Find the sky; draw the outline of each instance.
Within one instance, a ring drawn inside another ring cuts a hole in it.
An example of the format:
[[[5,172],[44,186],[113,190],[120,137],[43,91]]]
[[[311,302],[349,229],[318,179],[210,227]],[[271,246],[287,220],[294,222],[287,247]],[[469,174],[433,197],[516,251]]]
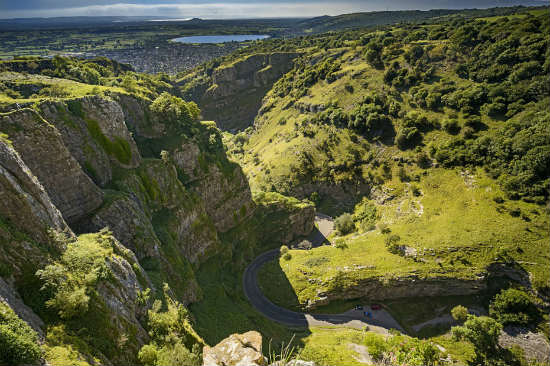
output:
[[[296,17],[310,17],[322,15],[335,15],[363,11],[398,10],[409,10],[481,8],[500,6],[527,5],[548,5],[550,0],[367,0],[304,0],[298,1],[284,0],[139,0],[0,0],[0,19],[14,18],[79,16],[140,16],[185,18],[192,17],[198,17],[208,19],[243,18]]]

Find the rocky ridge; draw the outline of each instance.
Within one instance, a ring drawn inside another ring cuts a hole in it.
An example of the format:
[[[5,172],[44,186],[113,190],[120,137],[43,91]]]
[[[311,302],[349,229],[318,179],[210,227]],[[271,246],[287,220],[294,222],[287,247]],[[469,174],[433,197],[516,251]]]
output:
[[[74,99],[41,102],[35,106],[0,115],[0,232],[0,297],[43,336],[46,329],[42,320],[43,310],[30,303],[29,295],[40,293],[41,284],[35,273],[66,251],[66,244],[80,239],[80,234],[87,233],[82,240],[108,242],[113,253],[102,258],[111,277],[95,284],[89,312],[82,315],[84,322],[93,318],[92,311],[100,314],[109,326],[102,330],[91,325],[87,330],[90,347],[82,356],[88,360],[99,359],[102,364],[115,364],[134,360],[140,347],[150,341],[144,322],[150,303],[138,299],[147,288],[158,292],[166,281],[171,287],[171,296],[185,304],[198,300],[203,295],[194,277],[194,271],[207,259],[217,255],[223,260],[236,256],[250,255],[256,242],[249,230],[257,230],[256,208],[246,178],[237,164],[229,161],[225,155],[219,131],[213,123],[196,123],[178,130],[149,109],[149,101],[126,95],[113,95],[109,98],[96,96]],[[291,238],[306,234],[307,228],[313,226],[312,205],[272,218],[272,228],[283,222]],[[93,337],[108,338],[96,344]],[[113,348],[122,338],[124,346]],[[297,221],[296,230],[292,230],[292,220]],[[238,247],[243,253],[232,253]]]
[[[185,89],[182,93],[196,101],[202,111],[204,119],[216,120],[220,128],[224,130],[241,130],[251,125],[262,104],[262,100],[265,95],[279,78],[293,67],[293,60],[300,55],[294,52],[275,52],[271,53],[257,53],[220,66],[213,70],[211,77],[206,79],[202,82],[194,84],[184,80],[180,86]]]

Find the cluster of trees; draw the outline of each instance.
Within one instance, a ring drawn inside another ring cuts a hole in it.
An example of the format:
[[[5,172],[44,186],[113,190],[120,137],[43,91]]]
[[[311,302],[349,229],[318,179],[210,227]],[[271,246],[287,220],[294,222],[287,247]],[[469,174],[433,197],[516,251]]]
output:
[[[475,356],[471,364],[480,365],[522,365],[522,354],[509,349],[505,349],[499,345],[499,339],[503,326],[510,325],[526,327],[536,326],[541,320],[540,312],[527,293],[519,289],[509,288],[496,295],[490,305],[489,316],[476,316],[468,313],[467,307],[459,305],[452,309],[451,313],[454,319],[463,324],[452,328],[453,338],[461,340],[465,340],[473,344]]]
[[[162,122],[168,122],[168,125],[180,129],[198,121],[200,114],[200,110],[195,102],[186,102],[183,100],[164,91],[160,96],[156,98],[150,106],[150,110],[155,113],[161,118]]]
[[[400,104],[396,101],[391,101],[386,95],[379,93],[374,92],[364,95],[362,98],[352,110],[347,111],[335,104],[330,105],[322,111],[315,114],[310,119],[304,120],[304,131],[308,125],[332,125],[341,128],[349,128],[360,134],[370,138],[393,133],[393,126],[391,122],[390,116],[397,117],[401,109]]]
[[[503,187],[511,198],[525,198],[542,203],[548,195],[548,191],[550,184],[550,123],[550,112],[543,110],[544,106],[514,118],[499,128],[476,139],[466,139],[456,138],[440,146],[431,152],[433,157],[445,167],[470,165],[482,166],[495,178],[499,179]]]
[[[293,98],[297,99],[307,94],[307,89],[321,80],[325,80],[330,83],[336,80],[337,76],[336,72],[340,70],[341,66],[340,62],[333,58],[329,57],[312,65],[309,65],[309,60],[305,59],[301,59],[297,62],[293,72],[287,73],[275,83],[272,90],[275,96],[283,97],[290,94]]]

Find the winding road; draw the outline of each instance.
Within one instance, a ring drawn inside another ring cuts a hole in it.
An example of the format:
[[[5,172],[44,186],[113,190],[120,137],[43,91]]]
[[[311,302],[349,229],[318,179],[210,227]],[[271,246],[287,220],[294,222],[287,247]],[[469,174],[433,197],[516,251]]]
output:
[[[258,270],[266,263],[279,258],[279,249],[274,249],[263,253],[254,259],[246,269],[243,276],[243,286],[244,292],[249,301],[258,311],[271,320],[281,323],[290,327],[300,328],[314,326],[341,326],[362,329],[368,326],[369,330],[386,334],[391,327],[403,331],[403,329],[385,309],[373,311],[366,305],[363,310],[351,310],[341,314],[316,314],[296,312],[281,307],[271,302],[260,290],[257,280]],[[318,214],[316,218],[317,227],[307,239],[312,243],[312,247],[320,246],[327,241],[326,237],[333,231],[333,220],[326,215]],[[364,311],[371,311],[373,318],[368,320],[364,315]]]

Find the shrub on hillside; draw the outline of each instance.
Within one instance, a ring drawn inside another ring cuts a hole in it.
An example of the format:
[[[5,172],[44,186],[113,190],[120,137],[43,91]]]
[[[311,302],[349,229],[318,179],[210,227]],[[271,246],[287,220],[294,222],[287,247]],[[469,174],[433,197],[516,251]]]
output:
[[[461,305],[457,305],[451,310],[451,314],[452,316],[457,322],[462,323],[466,321],[468,314],[468,309],[465,307]]]
[[[490,305],[489,312],[490,316],[494,318],[504,325],[516,325],[527,326],[538,320],[540,315],[538,310],[528,294],[525,292],[520,290],[509,288],[511,289],[504,290],[497,294]]]
[[[88,310],[90,298],[95,289],[97,283],[110,277],[111,273],[106,260],[113,252],[113,238],[110,232],[104,231],[97,234],[89,234],[83,235],[77,240],[68,244],[60,259],[47,266],[42,270],[37,271],[37,275],[44,283],[42,290],[49,290],[53,295],[46,303],[47,306],[55,309],[61,318],[68,319],[84,315]]]
[[[179,302],[170,297],[170,289],[167,284],[164,284],[163,292],[164,294],[164,312],[163,309],[163,303],[157,299],[148,313],[148,322],[149,334],[151,338],[151,343],[143,346],[138,353],[138,358],[142,364],[150,366],[181,365],[187,365],[192,366],[201,364],[200,353],[200,349],[203,343],[202,339],[196,334],[191,325],[187,309]]]
[[[500,334],[502,330],[502,325],[495,320],[485,316],[477,317],[469,314],[463,326],[452,327],[452,331],[453,337],[458,340],[465,340],[471,343],[474,347],[475,357],[474,364],[479,365],[498,365],[494,361],[499,359],[502,354],[502,349],[498,342]]]
[[[7,365],[30,364],[37,364],[41,354],[40,347],[38,343],[38,338],[36,333],[28,324],[18,317],[16,313],[5,303],[0,301],[0,365]]]
[[[348,213],[345,213],[340,216],[336,218],[334,222],[335,228],[341,235],[346,235],[354,231],[355,231],[355,226],[352,215]]]
[[[377,212],[376,206],[365,197],[364,197],[361,202],[356,205],[354,210],[353,217],[354,221],[362,231],[368,231],[374,229],[378,217]]]
[[[398,244],[401,239],[399,235],[395,234],[394,234],[387,236],[385,239],[385,245],[387,249],[390,253],[397,254],[400,252],[400,248],[399,244]]]
[[[157,114],[167,122],[181,126],[198,120],[200,114],[200,110],[194,102],[186,102],[180,98],[173,96],[166,92],[164,92],[154,100],[150,107],[151,111]]]

